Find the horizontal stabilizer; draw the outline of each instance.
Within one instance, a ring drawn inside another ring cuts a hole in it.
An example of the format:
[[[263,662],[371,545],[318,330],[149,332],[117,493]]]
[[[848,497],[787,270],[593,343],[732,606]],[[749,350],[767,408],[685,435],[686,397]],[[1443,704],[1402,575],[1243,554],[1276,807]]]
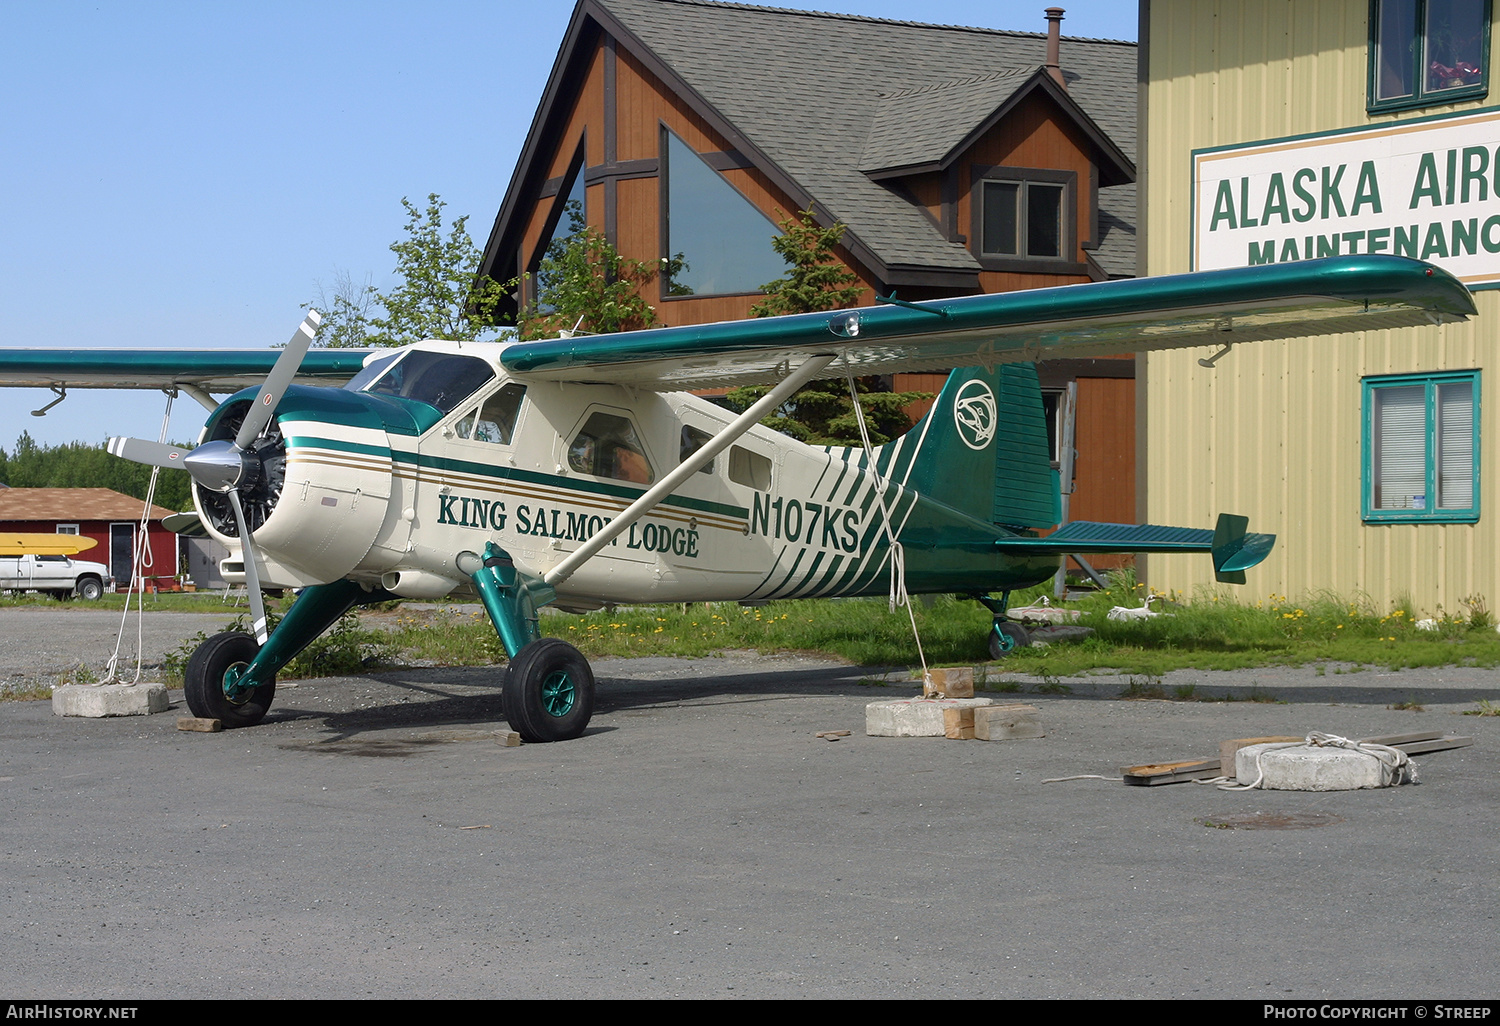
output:
[[[1133,525],[1077,521],[1069,523],[1045,538],[1010,537],[997,540],[994,545],[1005,553],[1017,555],[1130,552],[1149,553],[1209,553],[1213,556],[1217,579],[1222,583],[1245,583],[1244,571],[1266,559],[1274,545],[1275,534],[1246,534],[1247,517],[1221,513],[1215,530],[1149,525]]]

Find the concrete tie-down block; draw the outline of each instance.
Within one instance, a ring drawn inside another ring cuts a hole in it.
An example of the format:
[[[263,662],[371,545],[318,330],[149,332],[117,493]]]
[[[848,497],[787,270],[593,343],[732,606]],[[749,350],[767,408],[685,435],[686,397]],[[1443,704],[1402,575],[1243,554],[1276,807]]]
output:
[[[1317,791],[1333,791],[1383,787],[1408,782],[1415,777],[1410,763],[1395,774],[1377,758],[1367,753],[1342,747],[1275,744],[1246,745],[1235,753],[1235,774],[1240,785],[1247,786],[1259,781],[1258,787],[1266,789]]]
[[[870,736],[907,737],[946,736],[944,710],[969,710],[993,704],[991,698],[942,699],[912,698],[908,699],[879,701],[868,704],[866,710],[866,733]]]
[[[79,685],[65,685],[54,689],[52,697],[54,715],[99,718],[104,717],[145,715],[168,711],[170,703],[165,685],[158,683],[141,683],[133,685],[113,684],[99,686]]]

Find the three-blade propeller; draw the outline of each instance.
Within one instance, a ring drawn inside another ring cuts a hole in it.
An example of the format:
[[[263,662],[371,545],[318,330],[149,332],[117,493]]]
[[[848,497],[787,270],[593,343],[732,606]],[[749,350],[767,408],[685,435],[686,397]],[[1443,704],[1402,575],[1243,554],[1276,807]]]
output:
[[[242,482],[254,482],[258,475],[249,463],[256,458],[251,447],[264,436],[277,407],[314,338],[321,315],[311,309],[275,363],[232,440],[208,441],[190,450],[135,438],[115,437],[108,440],[109,453],[147,465],[186,469],[195,483],[208,490],[224,494],[232,508],[241,545],[254,634],[260,645],[267,640],[265,611],[259,583],[258,559],[249,522],[245,515],[239,489]]]

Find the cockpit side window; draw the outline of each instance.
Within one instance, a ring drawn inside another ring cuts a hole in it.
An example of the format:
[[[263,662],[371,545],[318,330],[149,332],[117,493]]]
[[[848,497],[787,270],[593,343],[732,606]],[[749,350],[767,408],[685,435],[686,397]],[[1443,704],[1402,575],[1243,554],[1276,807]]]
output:
[[[686,424],[681,427],[679,462],[684,462],[694,453],[712,440],[712,434]],[[713,471],[714,460],[710,460],[699,472],[712,475]]]
[[[512,444],[516,424],[525,389],[522,385],[511,383],[504,386],[485,400],[473,415],[467,415],[454,427],[459,438],[504,445]]]
[[[401,397],[426,403],[447,414],[495,376],[494,370],[483,360],[467,356],[421,351],[410,352],[365,389],[369,393]]]
[[[634,426],[627,418],[600,412],[591,415],[569,446],[568,457],[570,467],[577,472],[640,484],[650,484],[654,476]]]

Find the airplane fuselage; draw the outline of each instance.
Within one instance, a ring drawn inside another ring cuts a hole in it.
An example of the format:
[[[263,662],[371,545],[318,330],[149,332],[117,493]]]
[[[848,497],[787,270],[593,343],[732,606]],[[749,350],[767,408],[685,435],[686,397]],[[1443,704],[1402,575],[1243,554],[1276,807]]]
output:
[[[402,396],[395,385],[363,384],[388,393],[293,387],[282,401],[278,418],[285,448],[280,495],[255,535],[263,557],[263,583],[296,587],[349,577],[411,598],[434,598],[471,589],[456,557],[495,541],[528,573],[541,576],[609,524],[648,487],[732,421],[734,414],[692,394],[639,391],[616,385],[528,382],[508,377],[499,365],[500,345],[423,343],[413,350],[483,363],[489,379],[457,402],[451,390],[439,399],[445,410]],[[884,593],[889,584],[890,556],[876,480],[861,449],[813,447],[757,425],[606,545],[558,587],[557,606],[581,610],[608,603],[813,597]],[[1008,532],[907,488],[921,427],[878,452],[891,528],[905,550],[907,588],[913,592],[1001,590],[1037,583],[1056,571],[1055,557],[1001,557],[992,542]],[[953,488],[994,488],[993,481],[953,481]],[[222,520],[204,519],[222,539]]]

